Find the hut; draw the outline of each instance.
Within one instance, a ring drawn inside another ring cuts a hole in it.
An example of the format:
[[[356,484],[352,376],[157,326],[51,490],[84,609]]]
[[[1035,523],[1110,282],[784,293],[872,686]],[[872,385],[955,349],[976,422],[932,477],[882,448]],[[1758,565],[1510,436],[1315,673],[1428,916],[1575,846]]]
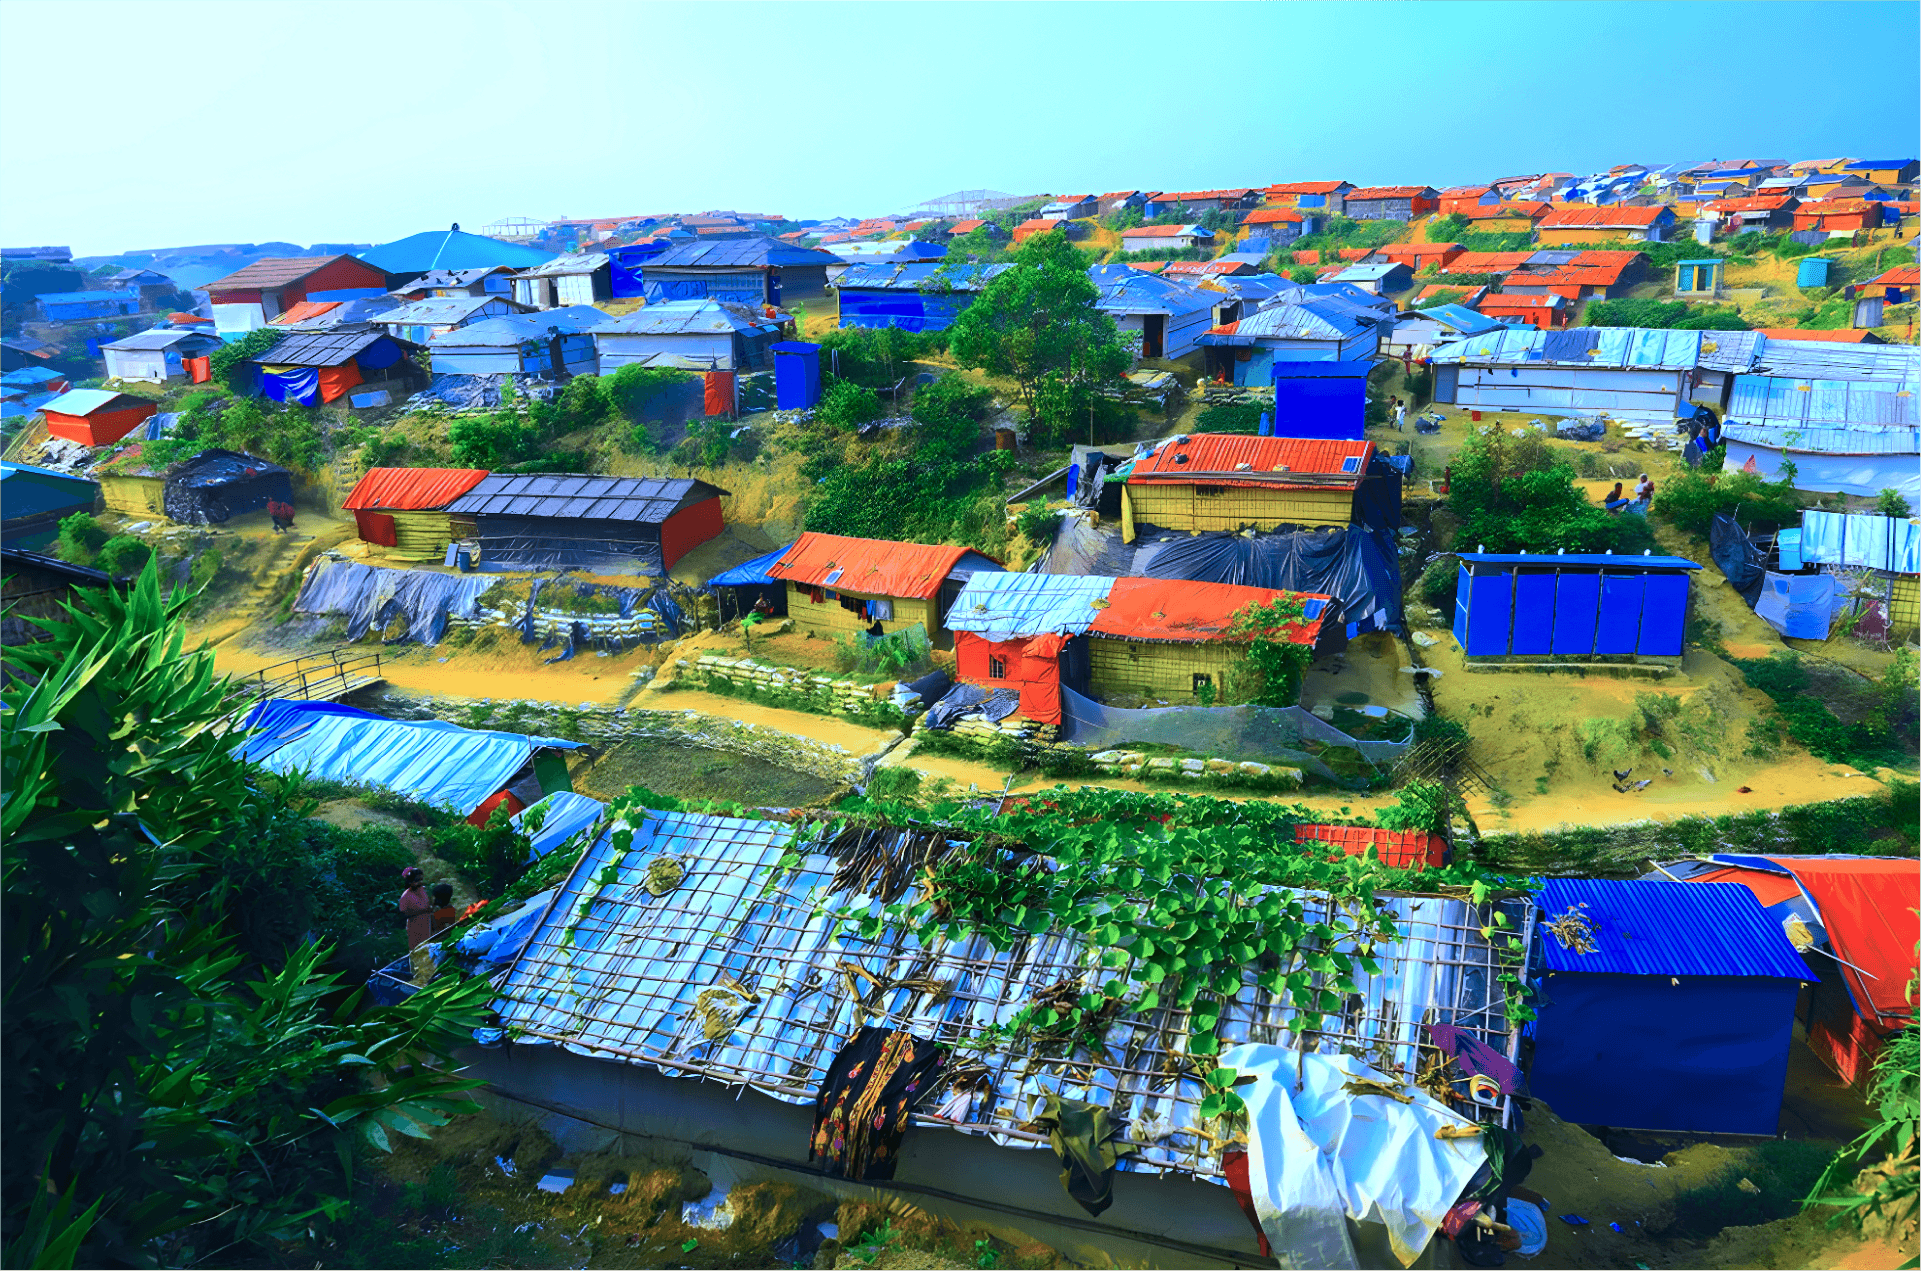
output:
[[[1921,933],[1912,898],[1921,892],[1921,867],[1914,860],[1838,855],[1777,857],[1743,855],[1715,855],[1661,863],[1650,877],[1678,878],[1690,884],[1739,885],[1750,891],[1778,930],[1783,930],[1820,978],[1799,1005],[1808,1048],[1848,1084],[1863,1083],[1888,1036],[1915,1023],[1915,1003],[1904,992],[1914,973],[1914,949]]]
[[[1803,512],[1799,531],[1783,530],[1779,537],[1783,571],[1795,567],[1839,571],[1869,571],[1880,579],[1878,588],[1885,598],[1887,622],[1895,631],[1911,635],[1921,623],[1921,525],[1912,518],[1811,509]],[[1793,562],[1786,558],[1791,546]]]
[[[716,597],[720,620],[725,623],[747,615],[763,602],[774,616],[787,614],[787,584],[767,571],[791,550],[791,544],[736,565],[710,578],[703,588]]]
[[[1121,237],[1121,248],[1128,252],[1184,251],[1200,247],[1211,247],[1216,237],[1213,231],[1197,224],[1179,225],[1144,225],[1123,230]]]
[[[1269,249],[1281,247],[1306,233],[1314,232],[1318,225],[1318,218],[1290,208],[1261,207],[1247,212],[1240,222],[1240,226],[1250,237],[1259,236],[1267,239]]]
[[[510,266],[494,265],[456,269],[433,269],[395,287],[390,294],[399,300],[410,301],[436,298],[443,299],[482,296],[499,296],[512,299],[514,271]]]
[[[1784,462],[1794,463],[1793,485],[1800,490],[1871,496],[1888,487],[1901,491],[1911,504],[1921,500],[1921,351],[1910,345],[1843,344],[1823,341],[1777,340],[1766,337],[1751,364],[1733,378],[1724,418],[1728,465],[1778,480]]]
[[[109,445],[120,440],[156,413],[158,403],[151,399],[104,389],[75,389],[62,394],[41,407],[51,436],[90,446]]]
[[[427,468],[372,468],[358,482],[340,506],[354,513],[359,538],[364,542],[385,547],[388,556],[402,560],[440,562],[454,537],[447,511],[449,505],[489,475],[486,470]]]
[[[1779,1124],[1798,993],[1818,978],[1800,958],[1780,923],[1765,913],[1753,892],[1735,884],[1637,880],[1553,879],[1539,893],[1536,938],[1540,994],[1529,1089],[1567,1122],[1642,1130],[1776,1136]]]
[[[589,330],[597,349],[601,374],[609,374],[625,365],[657,366],[709,372],[741,372],[767,370],[773,361],[772,348],[791,332],[792,319],[763,317],[761,310],[714,300],[683,300],[648,304],[632,313],[612,318],[606,316]]]
[[[76,589],[105,589],[115,583],[104,571],[77,565],[15,544],[9,539],[0,549],[0,642],[4,646],[16,646],[49,639],[51,635],[39,622],[67,620],[65,605],[74,601]],[[12,495],[11,481],[7,483],[6,494]]]
[[[1100,291],[1096,306],[1114,318],[1124,338],[1139,336],[1139,357],[1153,359],[1176,359],[1200,349],[1200,339],[1215,323],[1215,310],[1222,293],[1200,290],[1157,276],[1130,269],[1124,276],[1095,278]]]
[[[1099,199],[1091,193],[1060,197],[1044,205],[1038,214],[1041,219],[1058,220],[1080,219],[1096,215],[1099,210]]]
[[[1126,577],[1115,579],[1105,607],[1098,610],[1088,630],[1088,674],[1092,697],[1130,695],[1170,702],[1224,701],[1247,697],[1246,639],[1233,633],[1237,616],[1250,607],[1289,598],[1300,601],[1303,613],[1284,633],[1288,642],[1313,647],[1319,640],[1332,598],[1230,584]]]
[[[1443,304],[1411,312],[1395,322],[1387,340],[1386,349],[1390,354],[1405,351],[1411,354],[1496,328],[1499,324],[1495,318],[1460,304]]]
[[[1829,198],[1804,201],[1793,213],[1793,228],[1797,231],[1817,231],[1827,233],[1832,237],[1851,235],[1857,231],[1877,229],[1882,223],[1882,206],[1880,202],[1857,198]]]
[[[138,290],[100,290],[65,293],[49,292],[32,297],[40,319],[49,323],[60,323],[105,320],[136,315],[141,311],[141,296]]]
[[[1466,252],[1461,244],[1453,242],[1390,243],[1376,248],[1368,259],[1375,262],[1386,261],[1406,264],[1415,271],[1432,268],[1438,271]]]
[[[704,482],[686,478],[627,478],[570,474],[489,474],[446,507],[458,537],[478,537],[485,566],[503,569],[579,568],[590,572],[664,574],[688,551],[720,534],[725,527],[720,500],[727,492]]]
[[[1764,339],[1753,332],[1579,328],[1557,332],[1506,326],[1438,347],[1430,356],[1434,371],[1434,402],[1481,411],[1513,411],[1562,416],[1604,414],[1614,419],[1669,423],[1698,404],[1722,410],[1735,374],[1749,370]]]
[[[595,251],[565,254],[543,264],[521,271],[513,276],[512,286],[516,301],[529,308],[543,310],[575,305],[589,305],[614,297],[612,259],[607,253]]]
[[[1087,634],[1114,586],[1115,578],[1009,572],[980,572],[970,578],[944,620],[953,637],[957,680],[992,690],[1010,690],[1018,694],[1018,716],[1036,724],[1058,726],[1063,722],[1061,688],[1091,694]]]
[[[1345,193],[1343,214],[1351,219],[1409,221],[1427,215],[1437,210],[1439,195],[1435,188],[1424,186],[1385,186],[1354,188]]]
[[[516,374],[551,380],[598,372],[598,351],[592,329],[608,320],[606,312],[585,305],[485,319],[436,337],[428,343],[434,374],[485,375]]]
[[[776,408],[782,410],[807,410],[816,404],[822,392],[818,344],[788,340],[769,346],[775,358],[776,392]]]
[[[806,532],[765,573],[786,584],[788,613],[800,630],[831,639],[875,630],[888,635],[912,626],[921,626],[933,644],[951,646],[944,620],[966,582],[979,571],[1002,571],[1002,564],[978,552],[954,545],[925,545]]]
[[[261,259],[232,274],[205,284],[217,333],[234,338],[267,325],[300,302],[363,299],[383,294],[388,288],[388,275],[382,269],[347,255]]]
[[[1723,234],[1737,234],[1751,231],[1784,232],[1792,228],[1796,209],[1800,206],[1800,200],[1788,194],[1757,194],[1712,200],[1701,206],[1702,217],[1714,222]]]
[[[5,460],[0,463],[0,527],[0,540],[10,547],[35,550],[50,546],[57,540],[60,521],[73,514],[93,511],[101,489],[95,480],[73,474]]]
[[[950,235],[956,237],[979,233],[991,240],[1000,241],[1008,238],[1008,231],[995,221],[969,218],[954,221],[950,227]]]
[[[1497,294],[1483,296],[1475,306],[1478,312],[1502,324],[1514,326],[1528,326],[1543,331],[1563,330],[1571,319],[1572,307],[1565,297],[1557,294],[1525,295]]]
[[[1623,241],[1664,242],[1673,230],[1675,217],[1672,209],[1665,206],[1576,206],[1563,204],[1543,216],[1537,224],[1537,243],[1542,246]]]
[[[1911,265],[1893,267],[1874,278],[1852,286],[1850,290],[1854,303],[1851,325],[1855,328],[1871,328],[1884,325],[1886,306],[1913,301],[1921,284],[1921,266]]]
[[[1389,261],[1378,263],[1364,262],[1352,265],[1333,274],[1331,281],[1338,283],[1349,283],[1373,295],[1384,295],[1405,290],[1414,286],[1413,269],[1406,263]]]
[[[1723,275],[1724,259],[1717,257],[1676,262],[1675,298],[1712,300],[1720,298]]]
[[[181,524],[223,524],[234,516],[264,510],[269,502],[292,503],[291,473],[278,465],[240,452],[216,449],[204,451],[167,470],[162,499],[164,516]]]
[[[260,390],[273,401],[310,406],[333,402],[352,389],[364,385],[380,385],[403,389],[417,385],[422,377],[407,355],[416,347],[377,328],[360,324],[342,325],[317,331],[290,332],[265,352],[250,360],[257,369]]]
[[[480,294],[422,298],[381,311],[368,319],[371,325],[385,329],[389,334],[417,345],[425,345],[437,337],[487,319],[528,312],[530,308],[499,295]]]
[[[119,446],[108,459],[95,465],[91,473],[99,483],[101,500],[106,509],[135,519],[149,519],[164,516],[165,468],[153,468],[142,454],[142,444]]]
[[[695,241],[677,245],[642,265],[643,292],[649,304],[670,300],[711,299],[752,306],[779,305],[824,297],[828,267],[839,260],[830,252],[787,244],[761,234],[748,238],[723,241]]]
[[[157,383],[186,378],[203,383],[211,375],[206,359],[223,344],[217,336],[186,330],[156,328],[128,336],[100,346],[108,379]]]
[[[433,271],[508,268],[517,270],[539,266],[552,259],[555,254],[529,245],[461,231],[457,222],[446,231],[427,231],[372,248],[360,254],[359,261],[379,271],[396,285]]]
[[[1921,162],[1911,159],[1865,159],[1847,163],[1840,171],[1871,183],[1897,185],[1913,184],[1921,172]]]
[[[1150,219],[1171,213],[1182,216],[1215,211],[1235,211],[1257,206],[1262,192],[1252,188],[1233,188],[1183,191],[1158,191],[1147,194],[1143,206],[1144,215]]]
[[[1004,264],[993,265],[913,263],[870,263],[848,267],[831,285],[837,296],[839,326],[843,328],[891,328],[917,332],[945,330],[994,277],[1014,266]]]
[[[1346,181],[1311,181],[1304,182],[1279,183],[1265,188],[1262,192],[1267,206],[1314,210],[1337,216],[1344,214],[1344,199],[1355,187]]]
[[[1690,574],[1701,566],[1679,557],[1560,554],[1511,554],[1459,552],[1454,637],[1469,662],[1558,664],[1623,660],[1669,659],[1668,665],[1679,665],[1689,610]]]
[[[1277,302],[1236,320],[1211,327],[1196,342],[1208,350],[1206,368],[1212,378],[1229,378],[1236,385],[1257,387],[1269,382],[1283,364],[1301,362],[1352,363],[1373,359],[1381,344],[1382,315],[1335,299],[1319,298],[1297,303]]]
[[[1274,530],[1282,526],[1347,526],[1357,521],[1357,496],[1374,454],[1373,443],[1362,440],[1316,440],[1236,434],[1177,435],[1135,461],[1120,492],[1123,541],[1131,542],[1138,527],[1149,525],[1172,531]]]

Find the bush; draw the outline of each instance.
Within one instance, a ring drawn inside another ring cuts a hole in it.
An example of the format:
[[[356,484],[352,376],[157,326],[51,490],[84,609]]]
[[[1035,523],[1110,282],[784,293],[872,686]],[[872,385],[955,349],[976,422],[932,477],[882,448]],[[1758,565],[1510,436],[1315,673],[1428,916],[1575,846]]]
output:
[[[833,379],[826,385],[816,408],[816,417],[829,427],[845,432],[855,431],[862,425],[880,418],[885,412],[876,391],[845,379]]]
[[[1600,327],[1695,330],[1749,330],[1750,326],[1734,306],[1691,305],[1683,301],[1666,302],[1651,299],[1590,300],[1585,311],[1585,320],[1589,326]]]
[[[464,874],[485,897],[497,897],[514,883],[526,870],[532,851],[530,838],[511,823],[511,815],[504,801],[493,810],[484,826],[474,826],[463,821],[441,826],[430,831],[435,853]]]
[[[1908,518],[1913,513],[1908,501],[1898,490],[1890,488],[1879,491],[1876,503],[1876,514],[1897,518]]]
[[[95,560],[95,566],[115,578],[124,578],[138,573],[152,555],[152,549],[144,540],[131,535],[121,534],[110,538],[101,548]]]
[[[1016,529],[1029,541],[1037,544],[1050,543],[1062,519],[1063,513],[1058,510],[1050,510],[1043,501],[1035,501],[1024,506],[1016,519]]]
[[[1458,541],[1497,552],[1606,552],[1635,555],[1655,544],[1647,518],[1632,513],[1611,514],[1573,486],[1574,469],[1538,435],[1517,439],[1498,429],[1472,434],[1455,459],[1448,507],[1461,520]]]
[[[869,779],[866,789],[866,797],[874,801],[897,802],[913,802],[919,795],[922,783],[921,774],[914,769],[902,766],[876,767]]]
[[[936,332],[918,333],[886,327],[882,328],[841,328],[828,332],[819,340],[821,365],[835,378],[870,388],[890,388],[911,372],[910,362],[941,350],[945,345],[945,334]]]
[[[1442,611],[1444,616],[1451,615],[1455,604],[1459,572],[1459,565],[1454,557],[1445,555],[1426,565],[1417,580],[1416,589],[1424,604]]]
[[[243,394],[253,390],[254,373],[248,364],[273,348],[288,333],[278,328],[266,327],[249,332],[236,342],[225,344],[211,353],[209,367],[212,377],[235,393]]]
[[[1257,432],[1261,419],[1268,409],[1260,403],[1242,403],[1207,407],[1199,413],[1196,423],[1196,431],[1211,433],[1235,433],[1252,434]]]
[[[1306,266],[1301,266],[1290,271],[1288,276],[1291,281],[1298,284],[1305,285],[1314,283],[1317,276],[1314,268]]]
[[[60,521],[56,554],[61,559],[75,565],[91,565],[95,557],[109,540],[110,536],[91,513],[79,512],[70,515]]]
[[[1794,521],[1800,510],[1800,500],[1788,481],[1769,483],[1756,473],[1715,471],[1711,472],[1696,469],[1675,474],[1666,480],[1658,491],[1651,511],[1685,531],[1706,536],[1717,513],[1731,515],[1744,526],[1762,522],[1779,525]]]

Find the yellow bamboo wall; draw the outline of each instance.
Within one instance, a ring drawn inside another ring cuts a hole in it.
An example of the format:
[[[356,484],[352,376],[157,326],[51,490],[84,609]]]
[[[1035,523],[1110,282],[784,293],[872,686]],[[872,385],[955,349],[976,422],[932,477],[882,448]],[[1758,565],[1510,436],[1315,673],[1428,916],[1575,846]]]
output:
[[[872,623],[840,605],[837,599],[816,604],[791,581],[787,585],[788,615],[794,620],[796,629],[831,638],[868,630]],[[935,601],[931,599],[905,599],[828,588],[839,595],[859,599],[892,599],[896,618],[882,622],[882,630],[889,635],[911,625],[923,625],[932,641],[939,645],[944,632],[937,626]]]
[[[1890,625],[1895,629],[1911,631],[1921,625],[1921,575],[1897,575],[1892,581],[1889,609]]]
[[[1192,644],[1136,642],[1094,636],[1089,638],[1090,688],[1096,698],[1114,694],[1137,694],[1182,704],[1195,702],[1192,676],[1201,673],[1212,675],[1218,702],[1231,688],[1230,682],[1243,665],[1244,652],[1240,646],[1214,642]]]
[[[145,477],[125,475],[102,475],[98,478],[106,510],[137,517],[163,516],[162,501],[165,481],[158,477]]]
[[[400,560],[442,562],[451,539],[447,514],[443,511],[389,511],[395,522],[397,544],[385,552],[388,557]]]
[[[1346,526],[1352,522],[1353,491],[1340,489],[1274,490],[1227,486],[1218,494],[1203,495],[1190,485],[1129,485],[1126,492],[1131,498],[1133,522],[1173,530],[1236,531],[1248,526],[1267,531],[1284,524]]]

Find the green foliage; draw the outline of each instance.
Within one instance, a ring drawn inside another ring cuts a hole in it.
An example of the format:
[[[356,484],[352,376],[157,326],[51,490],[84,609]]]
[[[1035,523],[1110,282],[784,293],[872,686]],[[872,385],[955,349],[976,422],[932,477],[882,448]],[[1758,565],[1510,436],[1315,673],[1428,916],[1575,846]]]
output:
[[[95,566],[113,577],[122,578],[139,572],[153,554],[152,548],[143,540],[135,536],[120,534],[109,539],[102,547],[94,562]]]
[[[921,461],[936,465],[957,463],[966,459],[979,449],[983,434],[982,422],[991,404],[992,391],[975,385],[962,376],[947,372],[933,383],[917,390],[912,399],[911,415],[918,427],[916,455]]]
[[[1289,244],[1291,250],[1318,250],[1328,254],[1323,256],[1323,263],[1333,263],[1337,258],[1331,254],[1342,248],[1376,248],[1394,240],[1406,227],[1402,222],[1387,220],[1355,220],[1342,216],[1326,218],[1322,229],[1315,233],[1301,236]]]
[[[1846,1222],[1859,1229],[1871,1221],[1883,1222],[1892,1232],[1913,1231],[1917,1215],[1917,1196],[1921,1183],[1917,1140],[1921,1133],[1921,1031],[1911,1025],[1886,1040],[1877,1058],[1868,1090],[1872,1118],[1867,1131],[1834,1156],[1806,1194],[1805,1206],[1825,1205],[1836,1209],[1828,1224],[1831,1228]],[[1911,979],[1907,1000],[1915,1000],[1915,985]],[[1906,1266],[1914,1267],[1917,1260],[1910,1258]]]
[[[209,367],[212,378],[238,395],[252,390],[255,375],[247,364],[269,352],[287,333],[280,328],[265,327],[249,332],[237,341],[224,344],[210,354]]]
[[[875,391],[848,380],[833,379],[826,384],[815,408],[817,418],[829,427],[842,432],[850,432],[884,415],[884,407]]]
[[[1084,376],[1050,372],[1042,378],[1037,392],[1029,435],[1030,444],[1047,449],[1064,448],[1081,439],[1091,445],[1131,434],[1135,419],[1133,408],[1098,392],[1096,382]]]
[[[1896,489],[1882,489],[1876,498],[1875,510],[1878,515],[1899,518],[1909,518],[1912,514],[1912,509],[1907,499]]]
[[[962,235],[951,237],[947,245],[948,251],[946,259],[956,265],[970,263],[990,264],[1003,262],[1008,254],[1008,246],[1004,241],[996,240],[984,227]]]
[[[827,686],[805,683],[794,688],[760,684],[738,684],[716,675],[696,671],[692,677],[703,691],[719,696],[749,699],[762,706],[846,719],[875,728],[896,729],[905,727],[908,721],[904,712],[890,701],[874,698],[846,699]]]
[[[1716,515],[1730,515],[1746,527],[1759,523],[1785,525],[1797,519],[1801,502],[1789,480],[1770,483],[1756,473],[1719,471],[1709,472],[1700,469],[1678,472],[1668,478],[1657,491],[1651,512],[1690,533],[1706,536]]]
[[[842,670],[865,675],[891,675],[897,678],[927,665],[932,645],[923,625],[916,623],[879,636],[870,636],[864,633],[850,633],[836,641],[837,662]]]
[[[1289,279],[1293,282],[1304,285],[1311,284],[1316,281],[1317,275],[1315,268],[1307,266],[1302,266],[1291,270],[1288,274]]]
[[[1112,318],[1095,306],[1100,293],[1087,273],[1084,256],[1058,234],[1041,234],[1028,239],[1014,254],[1014,267],[993,278],[948,330],[950,350],[959,364],[1013,379],[1030,419],[1036,418],[1042,383],[1048,378],[1101,382],[1121,376],[1130,362]]]
[[[320,412],[310,408],[280,405],[263,399],[242,397],[224,398],[208,392],[188,399],[178,426],[168,437],[141,445],[141,460],[156,470],[209,449],[226,449],[264,458],[292,470],[315,472],[326,461],[330,448]]]
[[[1451,813],[1458,802],[1458,796],[1452,795],[1444,784],[1438,782],[1412,781],[1399,791],[1394,804],[1379,811],[1375,818],[1378,827],[1389,830],[1416,830],[1439,834],[1446,833],[1450,827]]]
[[[1062,512],[1057,509],[1049,509],[1044,500],[1027,503],[1016,517],[1016,527],[1019,533],[1031,542],[1038,544],[1051,543],[1062,518]]]
[[[63,560],[75,565],[91,565],[95,557],[109,540],[110,535],[91,513],[79,512],[63,518],[59,526],[56,554]]]
[[[1428,224],[1427,231],[1429,241],[1455,241],[1459,235],[1465,234],[1474,223],[1468,216],[1458,213],[1435,216]]]
[[[1751,326],[1734,306],[1698,305],[1681,301],[1665,302],[1654,299],[1589,300],[1584,313],[1585,324],[1596,327],[1625,327],[1649,329],[1711,330],[1749,330]]]
[[[1459,243],[1467,252],[1498,252],[1526,250],[1532,242],[1532,232],[1527,230],[1512,231],[1497,231],[1475,232],[1445,236]]]
[[[440,827],[431,833],[435,853],[468,877],[484,896],[497,896],[513,884],[525,870],[532,855],[531,841],[527,834],[511,823],[512,814],[504,801],[494,809],[484,826],[474,826],[461,819]]]
[[[1462,519],[1457,541],[1495,552],[1606,552],[1635,555],[1655,544],[1645,517],[1629,513],[1612,515],[1573,485],[1574,469],[1539,437],[1515,438],[1496,428],[1471,434],[1455,459],[1448,508]]]
[[[1305,625],[1305,603],[1295,594],[1287,593],[1265,603],[1250,603],[1235,614],[1229,633],[1246,644],[1246,660],[1259,682],[1249,699],[1258,704],[1279,707],[1298,705],[1302,679],[1313,657],[1312,644],[1297,643],[1292,637]]]
[[[1779,650],[1764,659],[1734,659],[1749,686],[1760,689],[1773,701],[1775,712],[1790,737],[1819,758],[1869,771],[1882,765],[1903,766],[1911,764],[1916,711],[1914,696],[1916,665],[1914,654],[1904,651],[1878,682],[1845,681],[1859,690],[1842,704],[1848,720],[1837,714],[1813,680],[1800,655],[1790,650]]]
[[[1269,408],[1257,402],[1205,406],[1196,419],[1196,431],[1210,433],[1232,433],[1253,434],[1257,432],[1262,417]]]
[[[345,1212],[352,1135],[389,1151],[393,1133],[422,1137],[471,1106],[462,1093],[479,1083],[449,1079],[417,1059],[448,1056],[482,1017],[492,986],[449,976],[396,1007],[366,1006],[323,966],[328,948],[299,939],[249,955],[249,859],[300,815],[233,755],[232,737],[211,727],[231,710],[227,684],[214,678],[211,650],[185,651],[181,615],[190,596],[164,599],[152,563],[127,591],[84,593],[44,642],[7,648],[0,837],[5,883],[0,939],[7,976],[0,1041],[10,1131],[0,1143],[7,1245],[13,1255],[39,1248],[39,1265],[77,1249],[69,1265],[190,1265],[216,1254],[238,1263],[283,1258]],[[83,1236],[72,1232],[73,1213],[97,1215]]]
[[[879,802],[901,803],[914,801],[918,798],[922,785],[922,775],[914,769],[904,766],[884,766],[875,768],[868,782],[866,794],[869,799]]]
[[[946,346],[945,332],[916,333],[884,326],[880,328],[839,328],[826,333],[819,339],[821,367],[835,378],[873,389],[890,388],[911,373],[913,361],[938,353]]]
[[[715,416],[690,423],[686,437],[673,450],[670,457],[673,462],[691,467],[718,467],[731,459],[749,461],[760,450],[757,436],[750,428],[744,428],[723,416]]]

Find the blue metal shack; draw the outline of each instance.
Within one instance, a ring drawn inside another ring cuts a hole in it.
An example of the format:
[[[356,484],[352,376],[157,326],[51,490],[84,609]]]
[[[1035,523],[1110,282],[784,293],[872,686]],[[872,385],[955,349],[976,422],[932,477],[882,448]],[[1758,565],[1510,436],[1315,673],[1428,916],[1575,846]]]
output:
[[[1552,657],[1579,660],[1605,656],[1678,657],[1682,651],[1689,599],[1689,573],[1701,566],[1684,558],[1661,556],[1498,554],[1459,553],[1454,636],[1467,657]]]
[[[141,298],[139,290],[118,291],[88,291],[65,293],[44,293],[34,298],[44,320],[50,322],[66,322],[134,315],[140,311]]]
[[[1535,958],[1539,1004],[1529,1088],[1564,1121],[1632,1129],[1774,1136],[1777,1132],[1798,989],[1818,978],[1794,951],[1779,921],[1766,914],[1752,891],[1740,884],[1570,879],[1549,881],[1540,893]],[[1590,950],[1555,933],[1579,925],[1587,927]]]
[[[775,365],[777,408],[783,410],[802,410],[812,407],[819,399],[822,389],[819,365],[819,344],[794,341],[781,341],[770,346]]]
[[[673,244],[665,237],[606,250],[611,264],[612,297],[618,299],[644,296],[643,277],[643,266],[665,254]]]
[[[1013,267],[1005,264],[948,266],[936,263],[876,262],[855,264],[841,273],[834,284],[839,300],[839,324],[844,328],[893,328],[915,332],[945,330],[995,276]]]
[[[1366,380],[1373,363],[1366,361],[1277,361],[1272,364],[1275,395],[1274,435],[1293,438],[1364,440]]]

